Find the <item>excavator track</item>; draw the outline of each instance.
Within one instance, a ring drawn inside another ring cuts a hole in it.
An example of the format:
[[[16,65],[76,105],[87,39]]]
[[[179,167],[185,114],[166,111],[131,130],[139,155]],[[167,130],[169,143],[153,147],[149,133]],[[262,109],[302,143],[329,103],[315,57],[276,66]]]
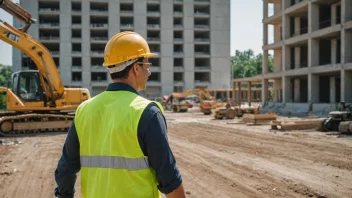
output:
[[[41,134],[63,132],[67,132],[69,128],[74,117],[73,115],[39,114],[34,113],[32,114],[18,115],[8,116],[4,116],[0,117],[0,136],[7,137],[16,137],[32,135]]]

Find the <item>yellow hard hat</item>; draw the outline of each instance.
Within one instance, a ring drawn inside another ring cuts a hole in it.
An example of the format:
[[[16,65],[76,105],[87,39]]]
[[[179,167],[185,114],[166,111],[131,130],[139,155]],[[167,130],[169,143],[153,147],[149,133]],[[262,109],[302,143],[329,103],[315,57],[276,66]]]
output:
[[[133,63],[134,61],[130,62],[131,60],[144,57],[150,57],[158,55],[156,53],[151,53],[147,42],[142,36],[135,32],[128,31],[124,31],[117,34],[112,37],[108,42],[105,48],[104,53],[104,61],[103,66],[108,67],[108,66],[119,65],[118,71],[122,71],[126,67],[130,64],[123,64],[128,62]]]

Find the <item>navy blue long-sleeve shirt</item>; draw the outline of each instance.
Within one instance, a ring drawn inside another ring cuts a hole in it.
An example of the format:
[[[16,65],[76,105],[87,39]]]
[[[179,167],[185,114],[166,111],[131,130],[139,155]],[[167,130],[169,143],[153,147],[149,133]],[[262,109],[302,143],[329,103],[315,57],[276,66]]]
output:
[[[176,189],[182,182],[182,177],[176,165],[176,161],[169,145],[167,134],[167,126],[165,118],[159,108],[155,103],[151,103],[145,109],[140,119],[138,127],[138,140],[141,148],[145,156],[148,156],[149,163],[152,169],[154,169],[156,174],[156,178],[158,182],[158,188],[162,193],[167,194]],[[79,140],[74,123],[73,121],[69,129],[68,134],[63,147],[62,154],[55,171],[55,179],[58,186],[55,191],[62,195],[70,197],[74,194],[74,187],[76,180],[76,175],[80,170]],[[121,83],[112,83],[107,87],[106,91],[112,91],[127,90],[139,94],[131,86]]]

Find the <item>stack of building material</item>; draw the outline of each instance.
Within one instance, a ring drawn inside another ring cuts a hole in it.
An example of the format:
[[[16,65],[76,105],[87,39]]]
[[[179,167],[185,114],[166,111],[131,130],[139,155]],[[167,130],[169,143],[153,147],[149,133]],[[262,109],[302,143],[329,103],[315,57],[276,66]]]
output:
[[[343,121],[345,122],[341,122],[339,126],[339,132],[347,134],[352,134],[352,121]]]
[[[246,123],[261,124],[270,124],[270,121],[276,120],[276,113],[274,112],[270,112],[272,113],[260,114],[249,114],[245,113],[243,116],[242,121]]]
[[[271,121],[271,127],[272,129],[291,130],[302,130],[313,129],[317,129],[321,128],[321,125],[324,120],[325,119],[308,119],[306,120],[294,120],[276,121],[278,120]]]

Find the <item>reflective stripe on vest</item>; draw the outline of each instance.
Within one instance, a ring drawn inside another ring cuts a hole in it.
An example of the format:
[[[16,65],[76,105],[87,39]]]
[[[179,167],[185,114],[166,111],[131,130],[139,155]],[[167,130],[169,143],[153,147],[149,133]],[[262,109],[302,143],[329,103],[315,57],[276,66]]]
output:
[[[113,156],[81,156],[81,167],[98,168],[112,168],[117,169],[138,170],[142,170],[147,169],[149,168],[149,164],[147,158],[128,158]]]

